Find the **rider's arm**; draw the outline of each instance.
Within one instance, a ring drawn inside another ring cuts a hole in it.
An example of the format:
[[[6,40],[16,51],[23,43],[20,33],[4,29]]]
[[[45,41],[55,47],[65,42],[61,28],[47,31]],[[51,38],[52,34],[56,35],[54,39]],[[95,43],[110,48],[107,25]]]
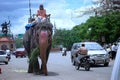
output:
[[[74,54],[76,56],[79,54],[80,50],[79,48]]]

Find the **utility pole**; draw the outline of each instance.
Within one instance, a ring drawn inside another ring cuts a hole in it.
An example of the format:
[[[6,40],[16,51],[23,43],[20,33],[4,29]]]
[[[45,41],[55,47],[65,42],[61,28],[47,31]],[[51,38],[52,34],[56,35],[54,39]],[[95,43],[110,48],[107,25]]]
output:
[[[30,18],[29,16],[28,22],[31,22],[32,17],[31,14],[31,4],[30,0],[29,1],[29,8]]]

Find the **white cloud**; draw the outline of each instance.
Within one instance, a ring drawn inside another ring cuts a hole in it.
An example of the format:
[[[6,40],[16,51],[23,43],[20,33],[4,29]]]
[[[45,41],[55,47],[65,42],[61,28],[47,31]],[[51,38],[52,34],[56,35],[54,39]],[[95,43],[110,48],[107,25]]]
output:
[[[56,28],[60,29],[59,28],[71,29],[75,24],[71,19],[71,9],[68,9],[67,7],[67,3],[63,0],[59,1],[60,2],[56,1],[58,2],[53,2],[47,5],[46,7],[47,13],[50,13],[51,15],[51,22],[54,23],[55,21],[56,27]]]
[[[69,7],[73,6],[67,2],[66,1],[68,0],[49,0],[51,1],[42,0],[41,4],[42,3],[46,4],[44,6],[48,14],[51,14],[51,22],[54,24],[55,21],[56,26],[57,29],[65,28],[66,29],[72,29],[74,26],[86,21],[89,17],[89,15],[78,17],[80,18],[72,18],[71,14],[74,12],[73,7],[72,9]],[[22,6],[22,8],[15,10],[12,12],[12,16],[16,16],[17,13],[17,17],[14,17],[17,19],[13,19],[16,21],[12,21],[12,25],[11,29],[14,34],[23,33],[25,32],[25,25],[27,24],[29,16],[29,10],[27,6],[27,8],[23,8]],[[32,9],[32,14],[34,14],[38,11],[36,10],[39,9],[39,4],[41,3],[37,3],[39,2],[35,0],[31,0],[32,4],[36,5],[34,4],[38,5],[30,8],[32,8],[31,11]],[[88,6],[84,7],[81,7],[77,9],[74,10],[86,10],[90,7]],[[82,0],[85,2],[82,4],[86,4],[90,2],[87,0]],[[77,14],[73,14],[73,16],[77,16],[81,14],[82,13],[75,13]],[[49,3],[46,3],[47,2]]]
[[[16,22],[20,24],[13,25],[11,28],[13,34],[25,33],[25,25],[27,24],[28,20],[28,15],[26,15],[24,16],[19,18],[18,22]]]

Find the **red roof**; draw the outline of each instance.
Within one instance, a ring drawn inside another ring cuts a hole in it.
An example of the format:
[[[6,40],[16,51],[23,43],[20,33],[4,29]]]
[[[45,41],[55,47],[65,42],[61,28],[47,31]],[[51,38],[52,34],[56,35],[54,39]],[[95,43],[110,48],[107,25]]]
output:
[[[0,40],[0,42],[13,42],[13,40],[7,37],[1,37]]]

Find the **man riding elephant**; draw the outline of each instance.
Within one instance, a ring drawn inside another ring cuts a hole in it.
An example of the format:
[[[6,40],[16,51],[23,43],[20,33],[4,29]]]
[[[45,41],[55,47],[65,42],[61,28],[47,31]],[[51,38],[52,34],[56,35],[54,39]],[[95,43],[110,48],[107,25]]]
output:
[[[52,28],[53,26],[50,22],[46,21],[44,22],[40,22],[40,23],[38,22],[33,26],[28,29],[25,33],[25,34],[23,38],[23,44],[25,48],[27,55],[28,53],[29,62],[28,73],[33,73],[38,74],[42,73],[46,75],[47,75],[47,63],[49,55],[51,49],[52,41]],[[41,70],[39,67],[38,57],[42,58],[41,59]]]
[[[38,16],[37,21],[39,22],[43,22],[47,20],[48,18],[49,20],[50,14],[47,15],[46,12],[46,10],[45,10],[43,5],[41,4],[40,3],[39,10],[37,10],[37,18]]]

